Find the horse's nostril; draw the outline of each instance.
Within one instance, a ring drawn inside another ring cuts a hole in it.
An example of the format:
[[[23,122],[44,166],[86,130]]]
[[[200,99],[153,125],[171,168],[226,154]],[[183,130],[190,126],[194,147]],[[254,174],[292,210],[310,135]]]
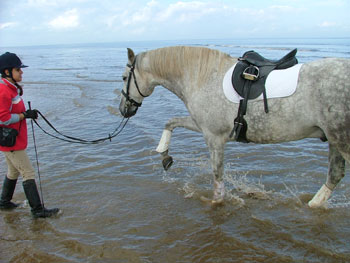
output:
[[[136,114],[138,107],[133,107],[135,106],[128,107],[121,105],[120,105],[119,109],[121,114],[123,117],[128,118],[134,116]]]

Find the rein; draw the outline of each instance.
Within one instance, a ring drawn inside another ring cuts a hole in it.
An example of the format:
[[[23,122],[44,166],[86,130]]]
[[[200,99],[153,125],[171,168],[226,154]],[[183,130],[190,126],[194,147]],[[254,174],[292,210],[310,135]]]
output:
[[[127,68],[128,66],[130,69],[127,81],[126,90],[126,92],[125,93],[123,89],[121,93],[125,97],[126,101],[137,107],[141,107],[142,103],[142,102],[140,103],[131,98],[129,90],[130,90],[130,85],[131,79],[133,76],[134,82],[134,83],[138,92],[143,98],[148,97],[148,95],[143,95],[143,93],[141,92],[136,79],[135,72],[135,68],[136,60],[137,56],[136,56],[132,64],[127,64]]]
[[[37,147],[36,142],[35,132],[34,130],[33,119],[31,119],[32,134],[34,146],[35,153],[36,159],[37,171],[39,180],[39,184],[41,197],[41,203],[43,207],[44,209],[45,207],[44,202],[44,198],[42,188],[41,176],[40,171],[38,155]],[[32,102],[28,101],[29,109],[31,109],[31,103]]]
[[[103,142],[107,140],[112,141],[110,140],[120,134],[126,125],[129,119],[130,118],[123,118],[117,128],[107,137],[105,137],[100,139],[92,140],[87,140],[70,136],[65,135],[56,129],[39,110],[37,112],[50,127],[58,134],[64,137],[65,138],[62,138],[58,136],[52,134],[43,129],[35,119],[33,120],[36,125],[46,134],[52,137],[66,142],[84,144],[97,144]],[[127,119],[126,120],[126,121],[123,120]]]

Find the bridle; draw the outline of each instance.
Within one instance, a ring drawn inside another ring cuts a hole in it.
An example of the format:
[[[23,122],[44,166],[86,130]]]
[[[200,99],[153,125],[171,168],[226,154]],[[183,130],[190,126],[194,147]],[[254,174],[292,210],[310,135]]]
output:
[[[136,79],[135,72],[134,73],[136,61],[137,56],[136,56],[132,64],[127,64],[127,68],[128,66],[130,69],[127,81],[126,90],[126,92],[125,93],[123,89],[121,93],[125,98],[127,103],[128,101],[132,106],[140,107],[142,104],[142,102],[140,103],[131,98],[129,93],[130,87],[130,83],[133,76],[134,82],[134,83],[139,94],[144,98],[150,96],[148,95],[143,95],[140,90]]]

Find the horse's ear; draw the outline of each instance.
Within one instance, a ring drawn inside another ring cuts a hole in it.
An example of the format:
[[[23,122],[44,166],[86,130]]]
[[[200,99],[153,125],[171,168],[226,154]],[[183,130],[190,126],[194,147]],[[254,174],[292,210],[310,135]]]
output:
[[[132,49],[128,48],[127,47],[128,54],[128,58],[129,62],[133,63],[135,58],[135,55]]]

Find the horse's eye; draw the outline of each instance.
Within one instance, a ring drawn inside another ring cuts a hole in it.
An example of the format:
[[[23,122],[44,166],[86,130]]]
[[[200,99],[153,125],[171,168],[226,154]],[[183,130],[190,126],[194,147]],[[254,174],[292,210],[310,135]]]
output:
[[[123,81],[126,81],[128,79],[126,78],[128,77],[124,76],[122,77]]]

